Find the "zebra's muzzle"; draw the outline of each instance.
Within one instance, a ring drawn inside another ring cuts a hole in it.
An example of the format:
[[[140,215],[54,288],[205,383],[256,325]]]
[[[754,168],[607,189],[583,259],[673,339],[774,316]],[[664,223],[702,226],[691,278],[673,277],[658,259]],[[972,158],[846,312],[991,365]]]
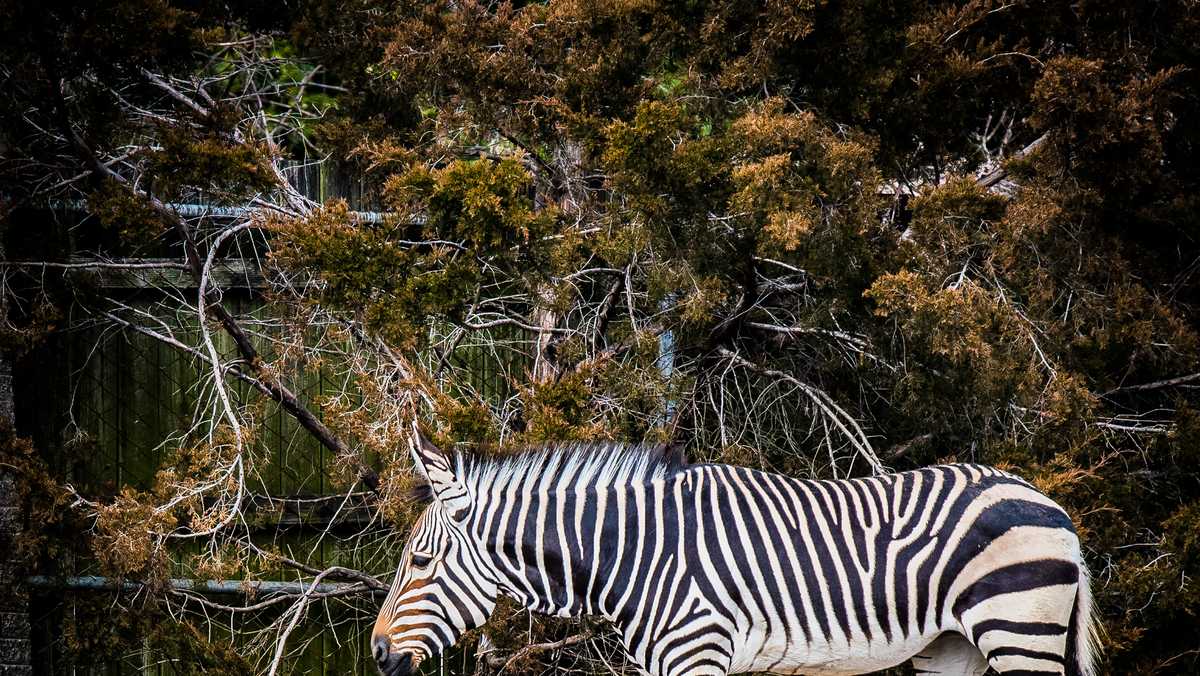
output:
[[[377,637],[373,643],[373,654],[381,674],[385,676],[409,676],[413,670],[413,654],[408,652],[398,653],[391,652],[389,642],[386,637]]]

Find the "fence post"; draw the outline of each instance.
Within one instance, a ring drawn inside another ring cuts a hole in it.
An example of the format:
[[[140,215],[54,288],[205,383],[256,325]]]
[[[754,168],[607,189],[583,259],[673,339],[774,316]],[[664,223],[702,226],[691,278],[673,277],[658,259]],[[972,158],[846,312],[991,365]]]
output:
[[[22,582],[23,576],[13,555],[12,539],[20,532],[23,521],[14,477],[0,466],[0,676],[31,676],[32,666],[28,597]],[[0,350],[0,434],[12,434],[14,423],[12,366],[9,355]]]

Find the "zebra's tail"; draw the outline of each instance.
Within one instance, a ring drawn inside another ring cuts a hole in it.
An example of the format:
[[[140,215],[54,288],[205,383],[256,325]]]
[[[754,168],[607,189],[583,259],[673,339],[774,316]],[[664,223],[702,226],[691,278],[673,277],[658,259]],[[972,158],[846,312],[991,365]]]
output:
[[[1096,662],[1101,650],[1100,636],[1101,628],[1094,608],[1088,569],[1081,555],[1078,562],[1079,578],[1074,609],[1068,634],[1069,647],[1068,664],[1068,676],[1096,676],[1098,672]]]

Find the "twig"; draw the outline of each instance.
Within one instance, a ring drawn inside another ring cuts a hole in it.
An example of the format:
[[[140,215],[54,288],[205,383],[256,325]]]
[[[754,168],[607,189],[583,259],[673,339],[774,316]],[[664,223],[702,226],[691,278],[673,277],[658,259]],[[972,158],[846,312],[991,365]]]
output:
[[[497,667],[503,672],[515,667],[523,660],[535,654],[565,648],[585,642],[591,638],[591,632],[582,632],[557,641],[532,644],[526,646],[507,658],[499,656],[488,656],[487,660],[490,666]]]
[[[884,473],[885,469],[856,420],[832,400],[827,393],[803,382],[786,372],[759,366],[725,347],[719,347],[718,352],[734,363],[757,373],[786,381],[798,389],[838,428],[851,444],[868,463],[876,474]]]
[[[270,666],[268,676],[275,676],[282,661],[288,637],[298,624],[301,617],[302,617],[312,595],[318,588],[318,586],[325,577],[340,567],[332,567],[319,574],[296,602],[292,616],[284,630],[277,640],[275,654]]]
[[[12,267],[31,268],[36,267],[62,269],[165,269],[186,269],[185,264],[171,261],[151,262],[94,261],[78,262],[28,261],[0,261],[0,267]]]
[[[1143,384],[1135,385],[1120,386],[1102,393],[1102,396],[1109,396],[1117,393],[1137,391],[1145,391],[1168,388],[1183,385],[1200,380],[1200,372],[1195,373],[1168,379]]]
[[[1050,132],[1047,132],[1011,156],[1008,160],[1002,161],[1000,166],[994,170],[976,179],[976,183],[982,187],[987,188],[991,188],[1007,178],[1009,173],[1006,165],[1008,161],[1022,158],[1032,153],[1047,141]]]
[[[888,460],[893,461],[903,458],[912,448],[927,441],[933,437],[932,433],[925,433],[889,448],[887,455]]]

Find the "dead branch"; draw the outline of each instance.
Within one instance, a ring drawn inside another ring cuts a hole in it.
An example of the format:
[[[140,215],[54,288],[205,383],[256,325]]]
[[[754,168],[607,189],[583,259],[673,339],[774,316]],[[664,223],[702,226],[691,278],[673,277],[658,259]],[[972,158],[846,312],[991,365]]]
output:
[[[926,433],[917,436],[894,446],[889,449],[886,455],[887,458],[892,461],[900,459],[906,456],[911,449],[929,440],[934,436],[930,433]]]
[[[1049,132],[1042,135],[1001,163],[999,167],[977,178],[976,183],[982,187],[986,188],[990,188],[995,186],[1007,178],[1009,174],[1006,164],[1010,161],[1022,158],[1032,153],[1044,144],[1047,140],[1049,136]]]
[[[523,661],[537,654],[550,651],[558,650],[582,643],[592,638],[592,634],[586,631],[557,641],[531,644],[524,647],[508,657],[489,655],[485,658],[490,666],[499,669],[501,673],[515,668]]]
[[[1121,386],[1109,390],[1099,395],[1105,397],[1120,393],[1127,392],[1148,391],[1168,388],[1186,385],[1193,382],[1200,381],[1200,372],[1173,378],[1141,384]]]
[[[788,382],[806,396],[823,415],[823,420],[833,423],[855,449],[868,463],[876,474],[884,473],[885,469],[857,421],[838,405],[824,391],[802,382],[794,376],[785,372],[757,365],[725,347],[720,347],[717,351],[732,363],[757,373]]]

